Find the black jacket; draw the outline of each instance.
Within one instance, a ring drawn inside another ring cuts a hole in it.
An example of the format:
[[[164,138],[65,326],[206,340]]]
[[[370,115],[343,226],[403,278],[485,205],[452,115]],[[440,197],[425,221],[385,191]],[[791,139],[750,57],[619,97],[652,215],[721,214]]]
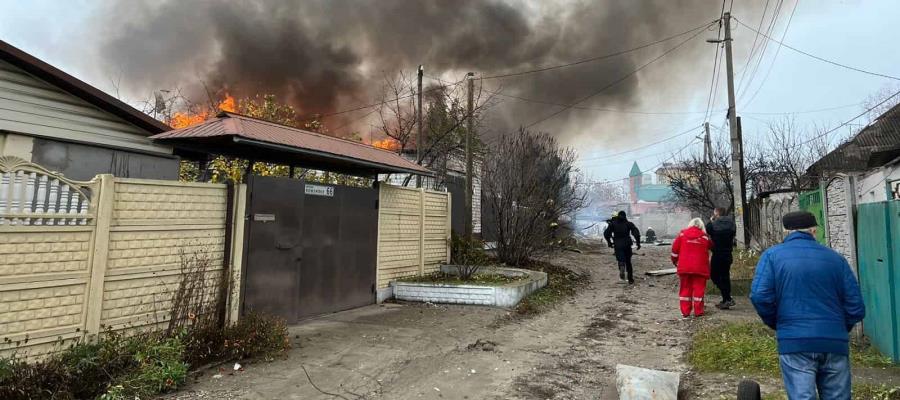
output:
[[[632,244],[631,236],[633,236],[636,244],[640,247],[640,233],[634,224],[626,219],[615,218],[610,221],[604,232],[604,237],[607,243],[611,244],[615,243],[616,246],[625,246],[630,247]]]
[[[706,229],[707,233],[713,242],[713,253],[731,253],[733,249],[736,235],[736,226],[732,216],[722,216],[706,225]]]

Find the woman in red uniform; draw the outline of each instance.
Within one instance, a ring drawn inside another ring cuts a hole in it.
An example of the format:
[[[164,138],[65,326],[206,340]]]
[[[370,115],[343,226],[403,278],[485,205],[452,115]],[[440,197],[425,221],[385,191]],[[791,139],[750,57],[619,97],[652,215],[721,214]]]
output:
[[[679,293],[681,313],[684,318],[688,318],[693,310],[694,315],[698,317],[704,315],[704,294],[707,280],[710,276],[710,252],[712,248],[712,242],[704,231],[704,222],[698,218],[693,218],[687,228],[681,231],[672,246],[672,262],[677,266],[677,273],[680,279],[680,288]]]

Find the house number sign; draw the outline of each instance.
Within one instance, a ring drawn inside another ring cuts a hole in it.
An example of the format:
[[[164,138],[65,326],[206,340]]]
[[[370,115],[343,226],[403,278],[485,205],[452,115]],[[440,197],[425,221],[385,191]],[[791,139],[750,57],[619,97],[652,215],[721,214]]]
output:
[[[311,184],[305,184],[305,194],[310,195],[329,197],[334,197],[334,187],[330,186],[315,185]]]

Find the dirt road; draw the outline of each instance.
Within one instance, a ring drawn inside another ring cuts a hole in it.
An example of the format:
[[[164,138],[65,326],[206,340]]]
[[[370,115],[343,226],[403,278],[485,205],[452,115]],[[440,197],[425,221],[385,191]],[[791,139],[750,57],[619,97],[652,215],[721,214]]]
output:
[[[286,360],[248,365],[245,371],[213,378],[214,370],[206,373],[182,391],[168,398],[185,399],[205,398],[270,399],[616,399],[614,370],[617,363],[682,372],[688,370],[681,359],[688,343],[690,321],[681,321],[677,308],[676,277],[645,278],[644,271],[667,267],[669,247],[645,247],[635,257],[637,285],[621,285],[611,250],[598,247],[584,253],[565,252],[549,258],[552,263],[591,274],[591,283],[575,297],[551,311],[526,320],[505,320],[506,310],[478,307],[411,304],[384,304],[322,317],[290,328],[294,346]],[[479,340],[487,344],[469,348]]]

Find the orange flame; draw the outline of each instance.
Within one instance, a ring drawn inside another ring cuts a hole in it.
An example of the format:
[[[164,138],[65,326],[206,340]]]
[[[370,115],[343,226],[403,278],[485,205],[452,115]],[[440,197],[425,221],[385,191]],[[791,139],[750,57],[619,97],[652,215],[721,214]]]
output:
[[[237,108],[236,106],[236,102],[235,98],[230,95],[227,92],[224,99],[218,104],[218,109],[222,111],[231,112],[236,112]]]
[[[175,129],[180,129],[185,128],[199,124],[205,121],[215,114],[209,111],[201,111],[196,113],[184,112],[175,112],[170,121],[169,120],[169,125]],[[218,103],[217,108],[218,110],[230,112],[236,112],[237,108],[237,103],[234,97],[226,93],[225,98]]]
[[[377,140],[372,142],[372,146],[378,148],[385,150],[394,151],[398,151],[401,147],[399,141],[392,138],[384,138],[386,139]]]

